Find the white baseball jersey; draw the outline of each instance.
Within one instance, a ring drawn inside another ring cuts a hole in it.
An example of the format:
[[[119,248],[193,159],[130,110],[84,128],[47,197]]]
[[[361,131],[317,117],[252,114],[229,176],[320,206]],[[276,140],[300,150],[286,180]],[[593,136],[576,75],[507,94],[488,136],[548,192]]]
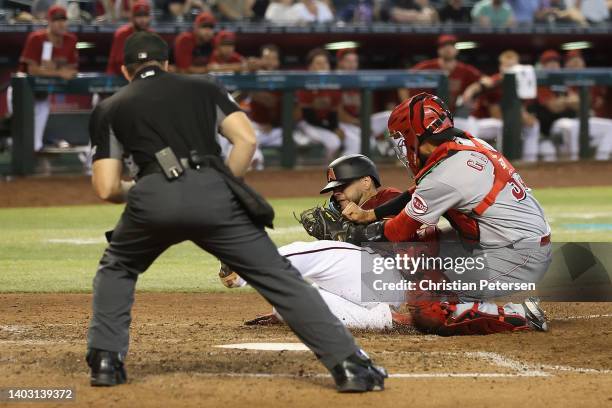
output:
[[[279,248],[279,253],[287,258],[305,279],[313,282],[322,289],[340,296],[352,302],[359,304],[367,304],[361,301],[361,285],[362,261],[373,265],[373,258],[380,256],[364,248],[345,242],[320,240],[311,242],[295,242]],[[362,259],[364,255],[368,260]]]
[[[488,194],[494,184],[494,166],[484,154],[472,151],[457,151],[440,162],[422,177],[406,209],[407,214],[412,218],[427,225],[436,225],[440,217],[450,209],[455,209],[469,216],[478,223],[481,246],[497,246],[526,239],[536,240],[550,233],[550,227],[545,218],[543,210],[528,188],[524,184],[517,173],[497,196],[494,203],[481,215],[476,215],[472,211]],[[455,142],[464,145],[474,145],[470,140],[456,137]],[[476,139],[488,149],[495,150],[484,141]]]
[[[392,327],[391,311],[388,304],[375,302],[363,302],[361,296],[362,269],[364,273],[372,273],[373,259],[380,256],[366,249],[344,242],[322,240],[309,242],[295,242],[279,248],[279,253],[287,258],[305,279],[316,284],[324,300],[334,315],[342,321],[348,328],[371,329],[383,329]],[[397,273],[394,278],[401,281],[401,276]]]

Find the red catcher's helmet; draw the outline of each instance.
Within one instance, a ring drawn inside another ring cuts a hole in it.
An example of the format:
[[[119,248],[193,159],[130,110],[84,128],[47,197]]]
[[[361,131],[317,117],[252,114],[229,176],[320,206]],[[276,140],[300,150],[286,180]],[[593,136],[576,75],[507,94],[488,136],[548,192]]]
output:
[[[446,105],[439,97],[424,92],[416,95],[397,106],[392,112],[388,121],[388,128],[391,136],[394,140],[394,148],[399,160],[416,175],[422,166],[418,151],[419,145],[428,139],[436,139],[436,136],[441,136],[445,139],[448,137],[440,135],[442,132],[453,127],[453,117]]]

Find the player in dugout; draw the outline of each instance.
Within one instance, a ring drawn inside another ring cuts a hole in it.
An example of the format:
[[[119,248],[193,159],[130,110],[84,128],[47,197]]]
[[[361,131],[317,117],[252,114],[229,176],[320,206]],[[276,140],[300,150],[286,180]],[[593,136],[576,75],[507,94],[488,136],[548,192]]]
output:
[[[184,32],[178,35],[175,40],[174,47],[174,55],[177,72],[189,74],[203,74],[208,72],[208,64],[213,52],[213,47],[214,31],[216,23],[215,17],[210,12],[202,12],[195,19],[192,31]]]
[[[151,8],[149,3],[145,0],[139,0],[132,4],[130,22],[118,28],[114,34],[110,53],[106,71],[108,75],[122,76],[121,67],[123,64],[125,42],[130,35],[139,31],[150,31],[151,17]]]

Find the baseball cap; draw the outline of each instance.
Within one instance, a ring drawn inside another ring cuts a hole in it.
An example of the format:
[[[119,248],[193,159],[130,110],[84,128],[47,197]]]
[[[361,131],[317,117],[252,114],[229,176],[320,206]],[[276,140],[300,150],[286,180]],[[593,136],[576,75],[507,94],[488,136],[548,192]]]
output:
[[[143,0],[139,0],[134,3],[131,8],[132,16],[146,16],[150,15],[150,6],[148,2]]]
[[[336,58],[338,61],[345,57],[347,55],[351,53],[357,53],[357,50],[354,48],[345,48],[337,51],[336,56]]]
[[[236,42],[236,36],[233,32],[223,30],[225,31],[221,31],[216,35],[215,40],[215,45],[217,46],[225,44],[235,44]]]
[[[47,14],[47,21],[66,20],[67,18],[67,13],[65,8],[59,5],[53,5],[48,9]]]
[[[139,31],[130,35],[126,41],[124,48],[124,62],[126,65],[136,63],[141,63],[154,60],[159,61],[164,61],[168,60],[168,44],[157,34],[145,31]]]
[[[210,13],[208,12],[202,12],[196,17],[194,25],[197,27],[201,27],[203,26],[210,27],[214,27],[216,24],[216,20],[214,16]]]
[[[453,44],[454,45],[457,41],[457,37],[453,35],[449,35],[443,34],[445,35],[440,35],[438,38],[437,43],[439,47],[445,45],[449,44]]]
[[[550,49],[552,50],[547,50],[542,53],[540,57],[539,62],[543,64],[552,61],[561,61],[561,57],[559,53],[555,50]]]

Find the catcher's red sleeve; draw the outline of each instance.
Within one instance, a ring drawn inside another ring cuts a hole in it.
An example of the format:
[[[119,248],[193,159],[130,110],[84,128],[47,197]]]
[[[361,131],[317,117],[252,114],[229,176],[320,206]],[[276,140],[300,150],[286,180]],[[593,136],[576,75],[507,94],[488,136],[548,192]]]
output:
[[[384,230],[384,234],[387,239],[392,242],[406,242],[415,240],[417,237],[417,231],[422,224],[422,222],[415,220],[408,215],[404,209],[395,217],[385,223]]]

